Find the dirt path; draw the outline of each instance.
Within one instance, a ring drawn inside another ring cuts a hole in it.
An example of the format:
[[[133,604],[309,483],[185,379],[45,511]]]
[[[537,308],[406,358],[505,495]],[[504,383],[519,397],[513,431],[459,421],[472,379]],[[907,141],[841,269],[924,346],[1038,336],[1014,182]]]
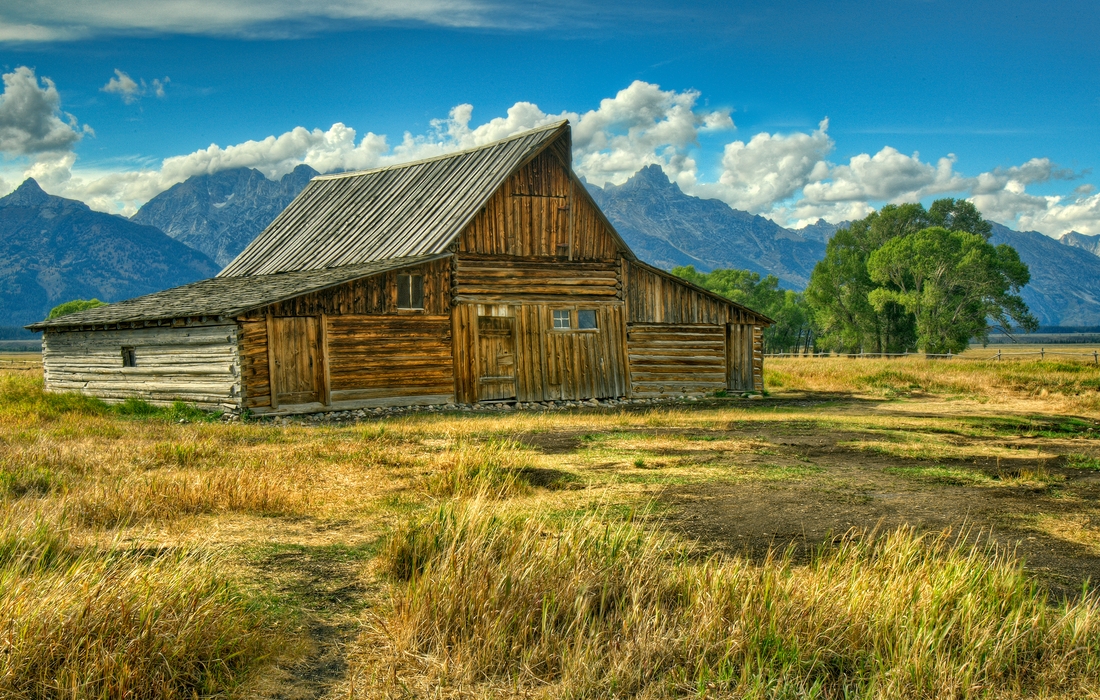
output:
[[[253,565],[259,577],[281,603],[293,608],[297,617],[297,631],[305,650],[294,663],[276,665],[269,677],[261,680],[256,696],[274,700],[318,700],[335,697],[346,680],[348,668],[347,649],[361,630],[361,614],[369,603],[371,591],[362,574],[362,563],[370,554],[370,545],[349,545],[341,543],[341,526],[332,523],[316,527],[323,529],[326,542],[318,544],[276,543],[266,546],[253,559]],[[348,532],[346,542],[359,539],[357,532]]]
[[[1100,532],[1100,473],[1064,467],[1066,446],[1056,438],[1001,438],[952,436],[952,443],[963,449],[996,441],[1021,442],[1019,457],[997,461],[989,458],[913,459],[858,450],[842,443],[859,436],[778,423],[757,423],[747,427],[731,426],[730,434],[765,439],[774,446],[779,459],[795,457],[820,469],[819,473],[796,480],[774,482],[706,483],[666,487],[661,498],[674,507],[671,525],[694,540],[702,550],[762,556],[770,549],[793,546],[796,556],[804,560],[813,549],[852,529],[866,531],[877,526],[888,530],[905,524],[921,530],[969,531],[973,536],[990,532],[998,544],[1014,550],[1057,594],[1074,595],[1086,581],[1100,582],[1100,555],[1088,537]],[[977,484],[957,484],[905,478],[887,470],[922,469],[934,464],[948,468],[977,471],[987,480]],[[997,482],[998,477],[1041,468],[1049,476],[1050,484]],[[863,401],[833,407],[832,412],[868,410]],[[1065,532],[1039,527],[1043,523],[1059,523]],[[922,415],[917,406],[910,415]],[[1080,526],[1076,534],[1066,529]]]

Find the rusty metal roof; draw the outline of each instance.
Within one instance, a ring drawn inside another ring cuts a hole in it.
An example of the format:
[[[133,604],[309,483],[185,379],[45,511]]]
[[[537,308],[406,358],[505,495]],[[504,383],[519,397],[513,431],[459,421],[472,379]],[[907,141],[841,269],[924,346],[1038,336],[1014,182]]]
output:
[[[200,317],[233,317],[243,312],[311,292],[395,269],[416,265],[447,256],[443,255],[429,255],[376,261],[330,269],[301,271],[243,277],[216,277],[160,292],[67,315],[26,326],[33,331]]]
[[[420,161],[373,170],[316,177],[270,225],[219,274],[219,278],[338,267],[384,259],[442,253],[510,175],[556,139],[569,134],[568,123],[564,121],[479,148]]]

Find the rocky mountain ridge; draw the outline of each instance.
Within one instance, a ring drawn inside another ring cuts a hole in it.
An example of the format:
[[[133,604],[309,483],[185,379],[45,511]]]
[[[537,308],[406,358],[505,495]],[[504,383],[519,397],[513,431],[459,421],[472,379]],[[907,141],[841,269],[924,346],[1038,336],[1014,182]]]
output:
[[[257,170],[249,168],[239,168],[191,177],[152,198],[131,217],[134,222],[157,227],[171,237],[209,256],[222,268],[232,261],[297,195],[318,172],[303,163],[277,181],[270,180]]]
[[[205,278],[217,274],[218,268],[207,256],[167,236],[157,228],[140,225],[124,218],[94,211],[82,202],[49,195],[31,178],[13,192],[0,200],[0,326],[20,326],[43,319],[54,305],[77,298],[98,298],[105,301],[116,301],[142,295]]]
[[[663,268],[692,264],[702,272],[718,268],[738,268],[777,276],[783,286],[796,289],[804,288],[815,264],[824,254],[824,241],[803,237],[799,232],[784,228],[765,218],[734,209],[720,200],[699,198],[684,194],[677,185],[669,180],[659,166],[651,165],[641,170],[623,184],[601,187],[587,185],[589,192],[628,244],[641,259]]]

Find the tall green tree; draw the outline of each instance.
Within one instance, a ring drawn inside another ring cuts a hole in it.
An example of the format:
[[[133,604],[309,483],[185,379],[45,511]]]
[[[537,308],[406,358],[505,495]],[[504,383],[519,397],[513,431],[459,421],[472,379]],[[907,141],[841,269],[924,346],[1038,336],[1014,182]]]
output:
[[[778,278],[773,275],[762,277],[757,273],[746,270],[730,269],[718,269],[704,274],[691,266],[673,268],[672,274],[764,314],[776,322],[764,331],[764,344],[766,352],[786,352],[805,347],[812,347],[812,341],[816,334],[812,310],[806,302],[802,294],[779,288]]]
[[[892,281],[877,281],[871,277],[868,266],[871,255],[889,242],[934,227],[973,234],[987,241],[992,228],[972,203],[959,199],[945,198],[934,202],[927,210],[919,203],[887,206],[837,232],[827,245],[825,257],[815,267],[805,294],[822,332],[821,342],[826,347],[845,352],[899,352],[916,348],[918,344],[917,317],[893,296],[875,292],[884,286],[890,291],[899,291]],[[872,302],[872,292],[877,300]]]
[[[815,267],[805,294],[823,334],[822,341],[826,347],[847,352],[896,352],[908,349],[915,343],[915,327],[909,314],[895,305],[887,304],[877,310],[870,302],[868,296],[877,285],[868,275],[867,262],[870,255],[887,241],[922,229],[929,225],[928,213],[920,204],[886,205],[879,211],[836,232],[827,245],[825,257]]]
[[[869,256],[867,266],[870,279],[879,286],[869,293],[869,301],[876,310],[892,305],[899,306],[912,316],[916,325],[918,347],[926,353],[960,352],[967,347],[971,338],[988,339],[990,321],[1008,332],[1012,323],[1032,331],[1039,325],[1017,292],[1029,281],[1029,271],[1015,250],[1007,245],[992,246],[981,234],[935,226],[887,241]]]

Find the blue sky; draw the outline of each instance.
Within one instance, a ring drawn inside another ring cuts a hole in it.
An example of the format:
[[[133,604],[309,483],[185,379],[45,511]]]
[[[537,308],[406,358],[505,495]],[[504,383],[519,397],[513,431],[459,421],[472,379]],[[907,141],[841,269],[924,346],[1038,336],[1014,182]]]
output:
[[[192,174],[248,164],[275,178],[304,160],[320,170],[368,167],[474,145],[562,117],[574,121],[576,169],[594,183],[620,182],[645,164],[658,163],[685,190],[793,225],[858,216],[886,202],[954,196],[972,198],[989,218],[1056,236],[1071,229],[1100,234],[1100,67],[1100,6],[1093,2],[943,2],[939,0],[752,3],[496,3],[484,0],[152,0],[114,1],[10,0],[0,7],[0,61],[6,88],[0,103],[0,189],[7,192],[31,174],[50,192],[82,199],[101,210],[129,213],[149,197]]]

